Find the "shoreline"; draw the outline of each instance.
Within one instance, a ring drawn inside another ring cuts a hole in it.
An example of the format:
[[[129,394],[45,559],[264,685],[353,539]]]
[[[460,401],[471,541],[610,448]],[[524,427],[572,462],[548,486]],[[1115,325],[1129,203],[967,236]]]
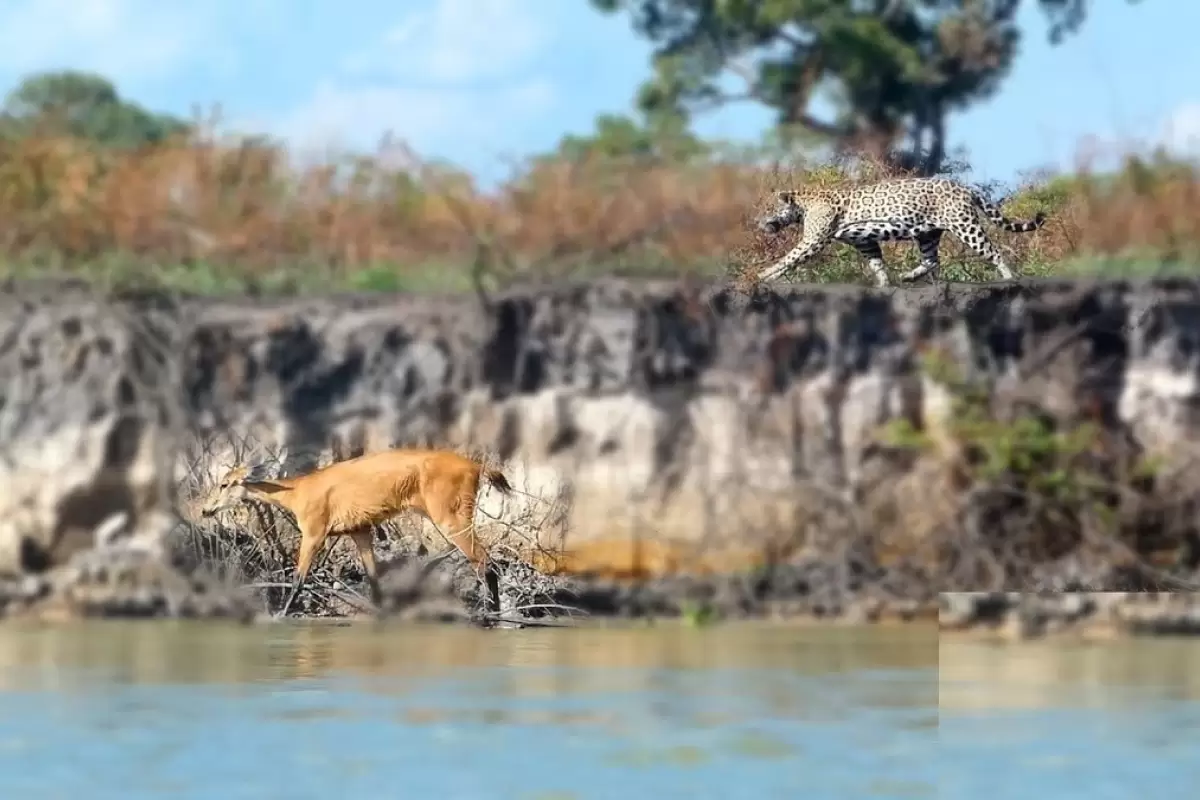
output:
[[[1061,640],[1103,641],[1139,637],[1200,637],[1200,592],[1075,592],[1065,593],[961,592],[941,594],[939,620],[939,634],[953,639],[1006,641]]]
[[[733,627],[932,629],[947,640],[1010,642],[1038,640],[1099,641],[1140,637],[1200,637],[1200,592],[953,592],[926,599],[882,599],[872,594],[871,582],[847,587],[830,583],[827,562],[778,565],[741,575],[673,576],[634,582],[545,576],[524,565],[508,565],[501,582],[503,604],[500,613],[482,613],[478,581],[465,560],[396,556],[380,579],[384,603],[377,614],[331,603],[320,593],[332,587],[316,584],[301,609],[319,609],[281,619],[273,616],[277,588],[263,589],[179,573],[154,554],[128,550],[98,550],[86,559],[39,577],[0,583],[0,621],[40,624],[114,620],[230,621],[246,625],[286,624],[320,626],[419,624],[484,630],[521,628],[628,629],[703,629]],[[344,596],[354,595],[358,580],[333,580]]]

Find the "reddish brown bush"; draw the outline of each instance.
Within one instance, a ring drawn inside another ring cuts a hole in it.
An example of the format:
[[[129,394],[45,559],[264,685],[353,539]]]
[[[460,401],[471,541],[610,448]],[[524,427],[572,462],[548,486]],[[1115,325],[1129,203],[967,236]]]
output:
[[[620,264],[709,271],[766,261],[789,247],[792,236],[763,240],[747,224],[773,188],[806,180],[845,180],[847,172],[832,167],[806,172],[724,162],[682,166],[606,162],[576,163],[541,160],[495,191],[481,192],[466,175],[422,166],[415,158],[355,157],[298,170],[289,167],[286,154],[268,145],[191,142],[134,151],[105,151],[71,139],[0,140],[0,260],[10,266],[35,260],[81,269],[113,254],[137,266],[216,264],[246,277],[311,264],[343,274],[370,267],[414,272],[434,265],[466,268],[483,243],[504,254],[514,268],[555,272],[580,263],[605,268]],[[1043,210],[1054,214],[1046,229],[1034,235],[997,236],[1023,263],[1047,266],[1078,256],[1109,255],[1191,258],[1200,250],[1200,178],[1195,167],[1157,156],[1129,159],[1117,174],[1058,177],[1026,186],[1011,197],[1007,210],[1016,217]],[[947,260],[959,255],[948,241]]]

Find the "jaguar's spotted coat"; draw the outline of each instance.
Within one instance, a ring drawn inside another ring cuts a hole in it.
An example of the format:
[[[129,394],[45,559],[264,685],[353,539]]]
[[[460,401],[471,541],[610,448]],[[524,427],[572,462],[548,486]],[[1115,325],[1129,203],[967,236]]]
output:
[[[1046,218],[1039,212],[1032,221],[1013,221],[1004,217],[999,207],[965,185],[943,178],[901,178],[853,188],[816,188],[776,192],[778,204],[774,212],[758,221],[760,229],[771,234],[803,221],[804,229],[801,243],[759,274],[759,280],[772,280],[792,271],[816,255],[834,240],[853,246],[866,261],[879,287],[889,285],[880,244],[892,240],[916,240],[921,256],[921,264],[901,277],[908,282],[927,275],[936,280],[939,267],[938,249],[943,232],[952,232],[968,249],[991,262],[1005,281],[1014,278],[1013,272],[987,236],[979,218],[979,211],[1000,228],[1013,232],[1029,232],[1041,228]]]

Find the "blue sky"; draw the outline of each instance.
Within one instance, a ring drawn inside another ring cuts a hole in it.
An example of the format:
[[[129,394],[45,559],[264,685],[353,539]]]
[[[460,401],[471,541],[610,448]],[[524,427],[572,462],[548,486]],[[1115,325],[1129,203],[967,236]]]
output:
[[[445,157],[489,181],[505,176],[514,157],[551,148],[565,132],[587,132],[596,113],[627,110],[638,83],[648,75],[649,47],[632,35],[627,18],[599,15],[583,0],[208,0],[189,3],[146,0],[6,0],[0,8],[0,86],[8,87],[30,71],[64,67],[94,69],[114,79],[122,93],[155,109],[184,114],[219,104],[225,123],[244,130],[264,130],[287,138],[302,152],[316,152],[327,146],[372,147],[388,129],[424,156]],[[1013,72],[997,97],[951,119],[952,144],[966,146],[979,179],[1010,181],[1035,167],[1069,168],[1077,156],[1095,148],[1112,153],[1125,141],[1145,145],[1163,142],[1177,150],[1200,153],[1200,50],[1193,41],[1200,26],[1200,3],[1108,0],[1097,4],[1081,34],[1055,49],[1046,42],[1046,22],[1031,0],[1021,12],[1027,36]],[[757,136],[771,120],[767,112],[749,105],[730,108],[698,122],[702,133],[738,138]]]

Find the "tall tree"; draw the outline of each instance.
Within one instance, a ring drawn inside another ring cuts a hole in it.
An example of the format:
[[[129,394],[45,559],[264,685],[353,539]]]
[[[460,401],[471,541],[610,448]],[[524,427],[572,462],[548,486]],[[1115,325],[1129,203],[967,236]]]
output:
[[[136,146],[159,142],[171,136],[187,132],[191,126],[184,121],[168,115],[154,113],[121,97],[111,81],[95,73],[69,70],[33,74],[26,77],[6,96],[0,111],[0,135],[21,136],[36,132],[69,135],[87,139],[109,146]]]
[[[568,134],[561,139],[555,155],[571,159],[594,157],[614,159],[635,159],[648,162],[678,162],[704,155],[708,150],[707,145],[688,130],[686,119],[674,114],[664,114],[637,119],[629,116],[602,114],[596,118],[593,131],[586,135]]]
[[[630,14],[635,31],[655,45],[654,76],[640,91],[638,104],[649,113],[689,114],[739,99],[755,101],[775,109],[782,130],[814,135],[842,150],[860,150],[882,156],[899,151],[905,165],[927,173],[939,171],[946,157],[946,120],[949,114],[994,94],[1011,67],[1020,38],[1015,19],[1020,0],[590,0],[601,12]],[[1085,16],[1087,0],[1036,0],[1048,15],[1052,42],[1076,30]],[[830,104],[833,112],[822,117],[813,107],[819,96]]]

